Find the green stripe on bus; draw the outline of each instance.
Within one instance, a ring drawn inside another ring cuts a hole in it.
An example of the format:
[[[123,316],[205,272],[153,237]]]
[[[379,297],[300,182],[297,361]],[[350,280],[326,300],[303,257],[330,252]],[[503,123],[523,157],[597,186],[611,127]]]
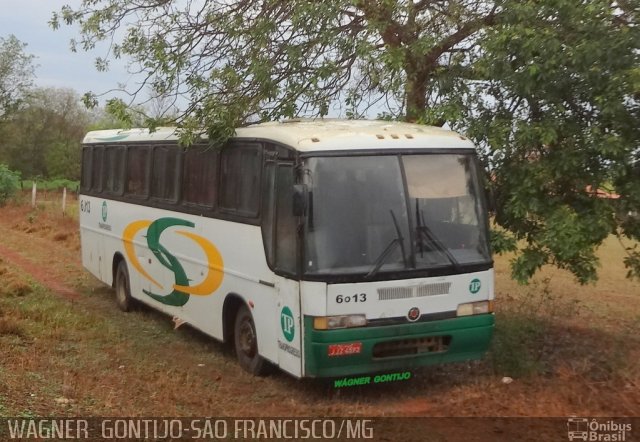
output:
[[[486,353],[493,333],[494,321],[493,313],[437,321],[433,321],[399,325],[331,330],[313,330],[313,317],[304,316],[305,338],[305,375],[319,377],[345,376],[391,370],[406,370],[422,366],[481,358]],[[447,351],[378,358],[373,358],[373,347],[378,343],[409,339],[432,337],[433,336],[449,336],[450,340]],[[328,357],[329,344],[350,343],[352,342],[362,342],[362,348],[360,354]]]

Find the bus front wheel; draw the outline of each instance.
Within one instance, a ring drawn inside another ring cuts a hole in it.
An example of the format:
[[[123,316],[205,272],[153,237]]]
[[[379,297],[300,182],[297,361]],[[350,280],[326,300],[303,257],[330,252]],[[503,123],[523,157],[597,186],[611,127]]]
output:
[[[254,375],[259,376],[266,374],[266,361],[259,355],[257,341],[257,335],[255,325],[250,310],[243,304],[237,312],[234,329],[234,345],[239,364],[244,370]]]
[[[131,310],[133,300],[130,293],[130,284],[127,266],[124,260],[121,260],[118,265],[116,273],[115,285],[116,303],[120,310],[127,312]]]

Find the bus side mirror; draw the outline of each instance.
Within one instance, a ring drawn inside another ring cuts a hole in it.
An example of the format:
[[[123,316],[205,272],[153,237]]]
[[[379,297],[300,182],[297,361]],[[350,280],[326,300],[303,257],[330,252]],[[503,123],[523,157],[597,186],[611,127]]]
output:
[[[308,189],[306,185],[302,184],[295,184],[293,187],[293,216],[304,216],[306,212],[307,207],[308,195]]]

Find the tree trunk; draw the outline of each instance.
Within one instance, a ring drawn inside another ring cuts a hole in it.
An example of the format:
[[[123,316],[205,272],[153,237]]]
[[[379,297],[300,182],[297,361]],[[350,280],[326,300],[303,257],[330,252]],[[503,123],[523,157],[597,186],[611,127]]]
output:
[[[426,109],[426,100],[427,78],[426,74],[410,67],[406,70],[407,74],[407,78],[405,91],[406,111],[406,122],[417,122],[424,119],[424,112]]]

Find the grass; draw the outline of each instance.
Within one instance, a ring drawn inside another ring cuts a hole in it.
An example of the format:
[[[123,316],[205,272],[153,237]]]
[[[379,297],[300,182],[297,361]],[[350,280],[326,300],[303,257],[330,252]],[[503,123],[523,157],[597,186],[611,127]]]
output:
[[[536,383],[538,389],[553,385],[549,396],[565,397],[567,404],[559,407],[555,403],[543,411],[543,415],[565,414],[588,403],[587,410],[593,414],[614,414],[613,410],[622,408],[632,415],[640,413],[640,401],[629,399],[629,394],[638,396],[640,392],[640,367],[637,363],[640,358],[640,282],[627,279],[623,264],[624,250],[615,237],[610,237],[598,251],[601,264],[598,283],[583,286],[578,284],[568,272],[546,267],[528,286],[521,286],[508,278],[510,256],[496,257],[496,327],[494,339],[486,363],[495,375],[515,378],[517,382]]]
[[[19,192],[8,201],[9,210],[5,212],[10,213],[14,216],[16,212],[24,214],[26,220],[31,224],[37,224],[36,221],[43,216],[47,216],[52,219],[65,218],[73,220],[76,224],[79,216],[78,194],[69,187],[67,190],[64,215],[62,210],[63,194],[61,188],[54,187],[42,189],[38,187],[35,206],[31,208],[32,196],[31,188]],[[74,232],[71,228],[67,233]]]
[[[497,374],[507,374],[511,377],[521,377],[534,374],[542,374],[550,368],[546,364],[550,359],[550,355],[558,346],[558,341],[553,332],[554,325],[573,318],[580,313],[580,302],[576,300],[567,300],[553,295],[549,288],[549,279],[534,284],[518,296],[508,295],[497,300],[496,328],[489,357],[493,370]]]
[[[640,283],[625,280],[621,260],[624,252],[615,239],[607,241],[601,249],[601,278],[598,284],[579,287],[568,273],[547,267],[532,284],[522,287],[507,278],[510,255],[496,258],[496,332],[490,352],[484,360],[414,370],[411,381],[364,388],[334,390],[328,382],[300,381],[278,372],[266,378],[255,378],[239,370],[233,354],[220,344],[185,326],[175,331],[169,318],[144,307],[126,315],[116,311],[111,291],[87,276],[78,263],[77,219],[61,217],[55,210],[13,206],[0,209],[0,236],[7,247],[21,251],[56,278],[76,288],[82,296],[78,301],[65,300],[33,281],[9,262],[0,263],[0,415],[102,415],[113,416],[158,415],[279,416],[488,415],[637,415],[640,411]],[[51,248],[58,248],[58,260],[51,261]],[[501,383],[505,375],[515,380],[510,384]]]
[[[47,191],[62,191],[63,188],[67,188],[67,192],[76,192],[79,187],[79,181],[63,179],[54,179],[52,180],[36,180],[36,186],[38,190]],[[21,186],[22,190],[26,190],[31,191],[34,181],[35,180],[21,180]]]
[[[586,380],[617,383],[640,378],[640,372],[635,362],[640,346],[640,323],[622,321],[615,330],[598,320],[598,316],[583,307],[582,301],[552,295],[547,284],[537,290],[538,284],[517,297],[505,297],[498,302],[500,307],[496,315],[496,331],[488,359],[494,374],[516,378],[532,378],[536,376],[555,376],[558,371],[567,370]]]
[[[73,408],[76,402],[93,401],[86,397],[94,392],[85,384],[111,367],[106,350],[121,343],[126,339],[111,323],[101,318],[93,312],[84,312],[66,308],[65,303],[43,287],[35,286],[32,292],[19,298],[0,296],[0,308],[3,314],[0,320],[0,348],[9,356],[3,363],[6,373],[14,373],[3,376],[4,385],[11,393],[4,402],[4,408],[12,415],[31,413],[38,415],[65,414]],[[8,320],[8,327],[3,327],[2,319]]]
[[[9,224],[13,231],[22,232],[34,236],[53,241],[52,247],[62,247],[79,252],[80,248],[78,229],[78,201],[72,198],[67,200],[66,212],[63,217],[59,200],[38,202],[35,208],[30,208],[30,198],[25,197],[21,200],[14,201],[3,210],[2,219],[5,224]]]

